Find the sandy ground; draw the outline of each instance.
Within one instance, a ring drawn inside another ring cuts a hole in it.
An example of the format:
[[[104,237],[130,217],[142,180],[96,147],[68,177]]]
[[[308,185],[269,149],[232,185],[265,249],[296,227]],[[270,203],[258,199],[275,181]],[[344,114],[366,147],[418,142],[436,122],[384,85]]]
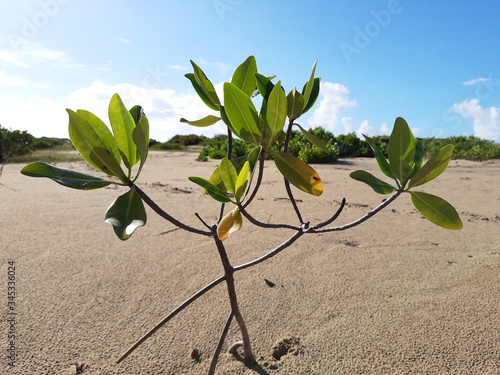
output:
[[[273,259],[235,274],[241,309],[249,330],[257,364],[250,368],[225,350],[240,337],[235,321],[231,326],[216,374],[500,374],[500,161],[478,163],[453,160],[446,172],[421,190],[444,197],[457,208],[465,225],[462,231],[449,231],[432,225],[413,209],[407,193],[373,218],[352,230],[318,235],[307,235]],[[76,360],[91,364],[84,374],[205,374],[230,308],[224,283],[219,285],[197,300],[154,335],[121,364],[115,362],[123,352],[176,306],[223,273],[213,240],[177,229],[147,208],[149,222],[125,243],[116,238],[110,225],[103,222],[106,208],[125,189],[111,188],[85,192],[68,189],[46,179],[31,179],[20,174],[21,165],[6,165],[0,178],[0,281],[1,285],[0,374],[74,374]],[[203,229],[194,212],[212,224],[218,215],[219,206],[186,178],[192,175],[208,178],[218,161],[197,162],[193,153],[152,153],[138,184],[168,213],[188,224]],[[320,198],[294,191],[305,220],[317,223],[333,214],[344,196],[349,204],[335,224],[342,225],[361,216],[380,203],[382,197],[365,185],[347,177],[352,170],[365,169],[382,177],[373,159],[352,159],[329,165],[315,165],[324,182],[325,192]],[[224,242],[234,266],[261,256],[293,234],[288,230],[259,229],[245,221],[242,230]],[[267,164],[261,194],[248,209],[260,221],[296,223],[279,174],[272,163]],[[15,262],[15,368],[8,365],[9,334],[7,282],[9,261]],[[289,351],[278,360],[272,356],[274,345],[289,344]],[[91,172],[90,167],[78,162],[58,166]],[[194,347],[202,353],[196,361],[190,357]]]

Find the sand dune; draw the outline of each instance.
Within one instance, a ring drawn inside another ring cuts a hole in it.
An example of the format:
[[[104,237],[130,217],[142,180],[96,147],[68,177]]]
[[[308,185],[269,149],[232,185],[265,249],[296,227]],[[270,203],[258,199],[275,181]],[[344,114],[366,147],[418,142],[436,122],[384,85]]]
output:
[[[442,196],[456,207],[465,225],[462,231],[450,231],[436,227],[421,217],[405,194],[372,219],[349,231],[306,236],[271,260],[236,274],[236,286],[258,364],[250,369],[224,350],[216,374],[500,374],[500,188],[500,161],[476,162],[452,161],[446,172],[421,190]],[[148,223],[124,243],[116,238],[110,225],[103,222],[106,209],[123,189],[111,188],[85,192],[68,189],[45,179],[31,179],[20,174],[21,164],[5,165],[0,181],[1,200],[0,247],[3,318],[0,327],[0,372],[7,374],[74,374],[76,361],[90,364],[84,374],[205,374],[230,307],[224,284],[217,286],[168,323],[122,363],[115,364],[121,354],[172,309],[223,272],[213,241],[175,228],[148,208]],[[220,206],[186,178],[193,175],[208,178],[218,161],[197,162],[193,153],[151,153],[138,185],[171,215],[192,226],[202,228],[195,211],[207,222],[214,223]],[[374,159],[351,159],[331,165],[315,165],[326,187],[322,197],[315,197],[293,190],[305,219],[315,224],[334,214],[344,196],[348,204],[336,224],[349,223],[380,203],[382,197],[365,185],[347,177],[352,170],[365,169],[381,177]],[[245,220],[242,229],[225,241],[231,262],[236,265],[263,255],[291,235],[291,231],[258,229]],[[268,162],[260,195],[247,210],[261,221],[296,223],[280,177],[273,164]],[[8,261],[15,261],[16,293],[16,367],[8,366],[9,329],[7,297]],[[233,322],[224,349],[240,338],[237,324]],[[289,351],[278,360],[272,356],[274,345],[288,345]],[[58,165],[91,172],[84,162]],[[190,357],[194,347],[202,353],[197,361]]]

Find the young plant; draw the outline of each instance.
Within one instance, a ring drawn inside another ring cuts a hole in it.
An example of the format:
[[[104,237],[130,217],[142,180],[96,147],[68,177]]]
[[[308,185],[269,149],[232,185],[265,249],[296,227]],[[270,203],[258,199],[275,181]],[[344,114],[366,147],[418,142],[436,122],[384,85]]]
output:
[[[295,122],[313,106],[319,94],[320,79],[315,77],[316,62],[309,78],[300,93],[295,87],[286,95],[280,81],[273,83],[272,78],[258,73],[255,59],[252,55],[234,71],[231,82],[224,83],[222,102],[204,72],[192,61],[193,73],[186,75],[203,102],[215,113],[194,121],[184,119],[180,121],[193,126],[209,126],[223,120],[228,129],[228,153],[208,179],[193,176],[188,179],[203,188],[206,193],[221,204],[217,221],[209,225],[195,212],[205,228],[201,229],[186,225],[163,210],[143,191],[135,184],[147,158],[149,137],[149,123],[141,107],[136,106],[128,111],[117,94],[112,97],[109,107],[109,118],[112,131],[96,116],[84,110],[69,111],[69,132],[71,140],[84,159],[95,168],[110,177],[106,178],[60,168],[41,162],[32,163],[24,167],[20,173],[33,177],[47,177],[64,186],[84,190],[98,189],[113,184],[128,186],[129,190],[114,201],[106,212],[105,221],[113,225],[116,235],[122,240],[128,239],[138,227],[146,224],[145,203],[162,217],[180,228],[195,234],[212,237],[224,269],[224,274],[207,285],[175,309],[127,350],[117,361],[122,361],[149,337],[184,308],[218,284],[225,282],[231,307],[226,323],[212,357],[208,373],[214,374],[220,352],[232,320],[236,319],[243,339],[230,347],[231,353],[242,345],[246,364],[251,364],[255,361],[245,321],[239,309],[235,287],[234,274],[263,262],[287,248],[304,235],[346,230],[362,223],[390,204],[403,193],[409,193],[416,208],[425,217],[436,225],[450,229],[462,229],[462,223],[455,209],[443,199],[414,189],[433,180],[445,170],[451,157],[453,146],[445,146],[423,165],[424,151],[422,145],[414,137],[405,120],[397,118],[388,144],[388,161],[370,137],[364,136],[373,150],[380,169],[393,183],[387,183],[365,171],[354,171],[350,177],[368,184],[378,194],[393,194],[379,205],[358,219],[342,226],[329,226],[340,216],[346,202],[344,197],[338,210],[328,220],[313,224],[303,219],[290,185],[316,197],[323,193],[322,180],[316,171],[306,163],[287,153],[292,127],[297,126],[307,139],[318,147],[328,151],[326,144]],[[297,217],[296,223],[263,223],[252,216],[247,209],[257,194],[262,183],[266,156],[271,156],[284,179],[285,188]],[[243,217],[255,226],[293,231],[287,240],[264,255],[245,264],[234,265],[230,262],[223,241],[242,228]],[[231,158],[233,135],[255,146],[243,157]],[[258,112],[252,100],[257,95],[261,96],[261,105]],[[283,143],[281,151],[271,150],[271,145]],[[225,214],[225,204],[233,204],[232,208]],[[252,183],[257,171],[257,180]]]

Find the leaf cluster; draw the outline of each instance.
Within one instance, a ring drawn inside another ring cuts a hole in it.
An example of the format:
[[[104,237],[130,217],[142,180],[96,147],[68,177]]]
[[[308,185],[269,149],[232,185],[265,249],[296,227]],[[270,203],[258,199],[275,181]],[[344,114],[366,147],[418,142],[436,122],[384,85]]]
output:
[[[112,224],[116,234],[120,239],[125,240],[130,237],[137,227],[145,225],[146,221],[146,214],[143,203],[136,191],[133,184],[140,174],[148,155],[149,145],[149,122],[141,107],[136,105],[128,111],[117,93],[111,98],[108,110],[111,130],[107,127],[103,121],[93,114],[85,110],[72,111],[68,108],[69,120],[68,130],[71,142],[88,164],[109,177],[107,178],[70,170],[59,168],[43,162],[36,162],[26,165],[20,172],[30,177],[46,177],[66,187],[83,190],[90,190],[102,188],[110,184],[114,184],[131,187],[128,191],[120,196],[111,204],[106,213],[105,221]],[[133,169],[137,174],[132,178]],[[133,168],[138,164],[138,168]]]
[[[416,209],[427,219],[437,225],[449,229],[461,229],[463,225],[454,207],[441,198],[430,194],[416,191],[412,189],[423,185],[438,177],[447,167],[453,151],[453,145],[447,145],[442,148],[423,164],[425,153],[422,143],[415,139],[406,121],[402,118],[398,117],[395,122],[393,130],[388,142],[388,160],[370,137],[364,136],[367,142],[371,146],[380,169],[386,176],[393,180],[392,184],[385,182],[365,171],[360,170],[350,173],[352,178],[366,183],[376,192],[380,194],[389,194],[396,191],[400,193],[405,191],[411,195],[411,199]]]

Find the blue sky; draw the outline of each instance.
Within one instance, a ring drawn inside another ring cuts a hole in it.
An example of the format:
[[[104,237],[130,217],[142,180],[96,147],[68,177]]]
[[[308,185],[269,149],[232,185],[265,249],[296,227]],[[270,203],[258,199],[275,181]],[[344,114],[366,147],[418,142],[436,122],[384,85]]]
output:
[[[481,1],[379,0],[344,1],[252,0],[121,1],[34,0],[16,1],[0,0],[0,123],[3,127],[25,130],[36,136],[67,137],[67,109],[85,109],[95,113],[107,123],[107,106],[112,95],[118,92],[127,106],[142,104],[150,121],[152,138],[165,141],[176,134],[198,133],[210,136],[226,132],[221,123],[208,128],[195,128],[179,122],[179,118],[197,119],[213,113],[197,97],[184,74],[190,72],[190,58],[199,65],[220,91],[223,82],[230,80],[233,70],[250,55],[256,56],[259,73],[278,76],[287,92],[294,87],[301,89],[308,78],[314,61],[318,60],[316,75],[322,78],[321,92],[315,107],[299,122],[306,127],[322,126],[336,134],[354,132],[372,135],[389,134],[396,116],[404,117],[418,137],[445,137],[464,134],[500,141],[500,2],[496,0]]]

